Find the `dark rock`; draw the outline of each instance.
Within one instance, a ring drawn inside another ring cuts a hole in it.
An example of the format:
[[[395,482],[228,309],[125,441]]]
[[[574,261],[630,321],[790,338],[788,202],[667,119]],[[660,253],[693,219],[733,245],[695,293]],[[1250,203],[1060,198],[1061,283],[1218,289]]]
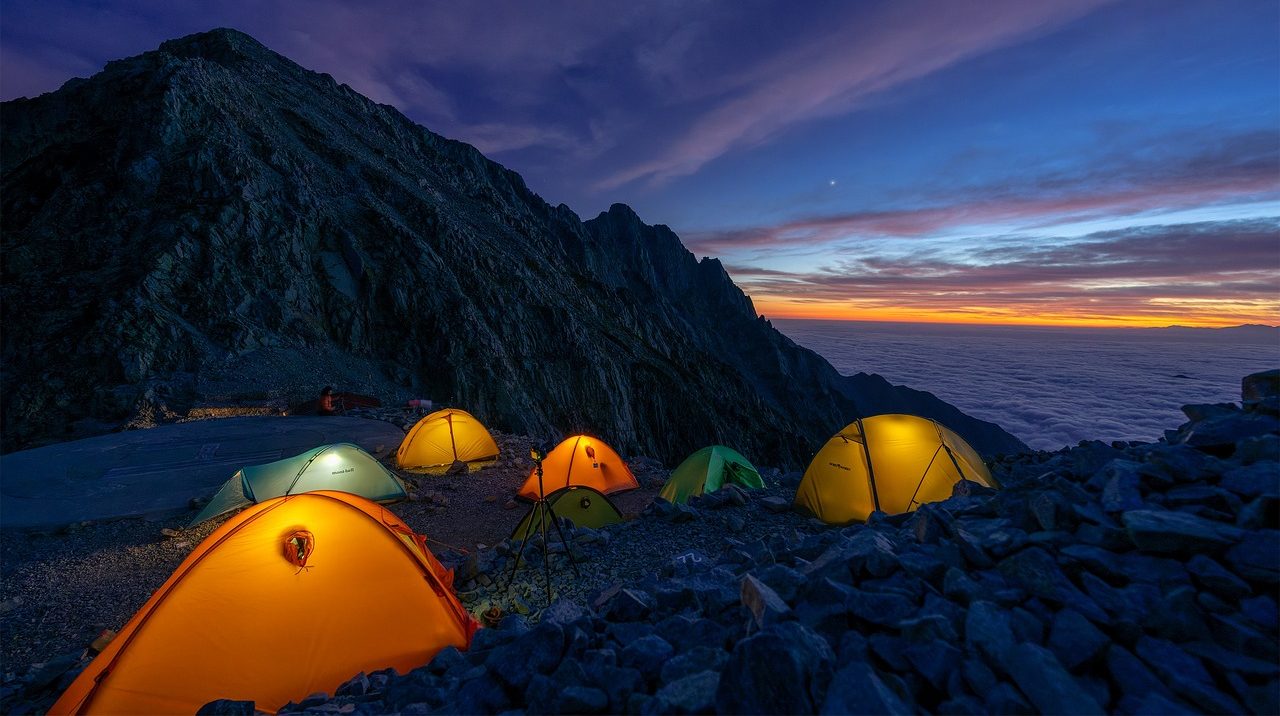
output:
[[[1110,642],[1109,638],[1099,630],[1087,619],[1072,609],[1064,609],[1055,615],[1051,627],[1048,646],[1062,665],[1068,669],[1073,669],[1098,657]]]
[[[760,499],[756,502],[770,512],[779,513],[790,511],[792,508],[792,503],[784,498],[775,496],[771,496]]]
[[[913,708],[889,687],[873,667],[862,661],[853,661],[842,666],[832,679],[821,706],[820,714],[878,714],[907,716],[915,713]],[[795,710],[790,713],[803,713]]]
[[[541,621],[556,624],[567,625],[586,615],[586,610],[570,599],[558,598],[551,605],[544,610],[541,616]]]
[[[876,593],[858,590],[852,590],[846,603],[848,611],[856,617],[866,622],[882,626],[893,626],[913,615],[916,609],[915,604],[899,595]]]
[[[1212,679],[1199,660],[1167,641],[1144,636],[1136,646],[1137,655],[1175,692],[1205,710],[1220,713],[1227,712],[1236,713],[1242,710],[1233,699],[1217,690]]]
[[[663,664],[675,653],[673,647],[661,637],[652,634],[635,640],[626,645],[619,655],[619,664],[623,667],[633,668],[640,672],[647,680],[655,680],[661,672]]]
[[[1040,712],[1046,714],[1097,714],[1103,712],[1103,708],[1092,697],[1077,686],[1070,674],[1066,671],[1049,650],[1032,644],[1020,644],[1009,651],[1003,665],[1019,688]]]
[[[715,707],[717,690],[720,682],[720,672],[712,670],[703,670],[669,682],[655,694],[661,706],[661,711],[668,713],[687,714],[710,713]]]
[[[1212,416],[1192,424],[1191,429],[1180,439],[1184,444],[1204,450],[1232,452],[1237,441],[1247,438],[1261,436],[1280,430],[1280,421],[1275,416],[1258,413],[1235,412]]]
[[[1189,552],[1208,551],[1230,544],[1238,537],[1239,531],[1234,528],[1180,512],[1145,510],[1134,510],[1124,513],[1123,520],[1130,537],[1140,550],[1152,552]]]
[[[604,614],[609,620],[626,622],[643,620],[654,610],[654,599],[647,593],[642,591],[630,589],[620,589],[606,604]]]
[[[1009,684],[1003,682],[997,684],[984,694],[985,700],[985,711],[992,714],[1000,714],[1019,715],[1033,713],[1034,711],[1031,705],[1016,688]]]
[[[256,712],[256,702],[225,699],[218,699],[202,706],[196,711],[197,716],[253,716]]]
[[[1140,474],[1145,466],[1139,463],[1127,460],[1113,460],[1103,467],[1101,477],[1105,481],[1100,503],[1106,512],[1120,512],[1143,508],[1143,503],[1139,486],[1141,482]]]
[[[771,588],[753,576],[749,574],[743,577],[741,585],[741,600],[750,612],[754,623],[758,627],[763,627],[773,623],[793,617],[790,609],[786,602]]]
[[[1272,585],[1280,582],[1280,559],[1276,559],[1280,552],[1280,531],[1271,529],[1248,531],[1239,542],[1225,553],[1224,560],[1235,573],[1251,581]]]
[[[938,641],[949,643],[957,641],[958,636],[951,620],[946,616],[936,613],[930,613],[927,605],[923,615],[916,618],[901,620],[897,625],[904,639],[910,642],[925,644]]]
[[[1233,468],[1224,474],[1220,483],[1221,487],[1244,498],[1267,497],[1274,499],[1280,498],[1280,472],[1274,462],[1268,461]],[[1277,455],[1275,459],[1280,459]]]
[[[1173,700],[1166,694],[1151,692],[1136,700],[1136,706],[1126,712],[1139,716],[1195,716],[1198,712],[1185,706],[1179,702]]]
[[[1092,619],[1100,621],[1107,619],[1101,609],[1075,587],[1059,568],[1051,556],[1042,548],[1030,547],[1002,560],[998,571],[1012,583],[1021,587],[1031,594],[1059,605],[1070,606]]]
[[[710,619],[678,615],[669,618],[658,624],[655,631],[678,651],[683,652],[700,646],[723,648],[728,638],[728,633],[725,627]]]
[[[1116,689],[1126,697],[1139,699],[1148,693],[1158,693],[1171,698],[1172,694],[1155,674],[1133,654],[1121,646],[1113,644],[1108,648],[1106,656],[1106,668]]]
[[[970,605],[965,622],[965,639],[970,648],[997,663],[1004,663],[1006,654],[1013,648],[1014,639],[1007,612],[993,603],[978,600]]]
[[[669,683],[702,671],[709,670],[719,673],[728,657],[728,653],[719,647],[697,646],[668,660],[661,667],[660,676],[662,683]]]
[[[1214,643],[1201,641],[1180,645],[1187,653],[1200,658],[1204,662],[1214,665],[1221,671],[1229,671],[1252,677],[1268,677],[1276,674],[1277,668],[1275,662],[1252,658],[1224,648]]]
[[[523,691],[535,673],[549,674],[559,662],[563,653],[563,631],[560,626],[549,622],[540,624],[523,637],[493,649],[484,662],[487,669],[505,684],[519,691]]]
[[[960,665],[963,659],[963,653],[945,642],[940,641],[931,643],[911,643],[903,649],[903,654],[913,668],[938,690],[944,690],[948,678]]]
[[[560,690],[556,703],[556,709],[558,713],[583,714],[605,713],[609,706],[609,699],[605,692],[596,688],[577,686],[569,686]]]
[[[364,672],[360,672],[354,677],[340,685],[335,692],[335,697],[350,696],[362,696],[370,691],[370,681],[368,677]]]
[[[1251,374],[1242,378],[1242,389],[1241,394],[1243,403],[1247,409],[1251,405],[1262,401],[1268,398],[1280,397],[1280,368]]]
[[[790,603],[796,598],[799,588],[805,582],[803,574],[785,565],[773,564],[755,572],[755,576],[774,591],[784,602]]]
[[[1223,567],[1211,558],[1202,554],[1196,554],[1186,564],[1187,570],[1199,585],[1220,595],[1230,598],[1237,599],[1248,596],[1251,591],[1248,585]]]
[[[1239,606],[1241,614],[1263,628],[1274,631],[1280,624],[1280,610],[1275,599],[1265,594],[1241,600]]]
[[[1195,590],[1189,586],[1173,589],[1163,594],[1148,615],[1143,624],[1149,631],[1159,636],[1178,642],[1210,638],[1209,628],[1197,603]]]
[[[503,685],[492,672],[487,672],[475,678],[462,682],[454,694],[449,708],[459,713],[497,713],[505,710],[511,706],[511,701]]]
[[[822,703],[833,672],[834,655],[824,639],[798,623],[787,622],[768,627],[764,630],[739,642],[734,648],[722,672],[716,695],[716,710],[723,713],[806,713],[815,711]]]
[[[455,460],[444,473],[449,476],[465,475],[468,471],[468,465],[464,462]]]

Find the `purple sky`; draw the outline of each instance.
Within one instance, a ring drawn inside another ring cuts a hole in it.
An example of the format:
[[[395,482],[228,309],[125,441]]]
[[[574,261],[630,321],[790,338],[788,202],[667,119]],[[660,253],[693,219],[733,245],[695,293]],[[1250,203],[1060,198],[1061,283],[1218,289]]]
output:
[[[156,48],[160,41],[224,25],[242,30],[306,67],[326,73],[444,135],[467,141],[524,176],[543,197],[591,216],[616,201],[629,203],[649,222],[670,224],[696,253],[720,256],[765,314],[930,320],[1110,323],[1280,323],[1280,4],[1269,0],[1044,0],[816,2],[368,2],[0,2],[0,98],[49,92],[70,77],[92,75],[107,61]]]

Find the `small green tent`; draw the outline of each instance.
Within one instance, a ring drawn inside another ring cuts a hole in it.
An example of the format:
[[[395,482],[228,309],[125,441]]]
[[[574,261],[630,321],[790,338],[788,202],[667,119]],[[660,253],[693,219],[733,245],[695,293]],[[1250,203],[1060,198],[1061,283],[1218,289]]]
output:
[[[247,505],[286,495],[322,490],[336,490],[355,494],[376,502],[386,502],[406,498],[406,492],[400,480],[370,455],[357,446],[349,443],[338,443],[319,447],[293,457],[261,465],[244,467],[225,483],[206,506],[187,526],[192,527],[205,521]]]
[[[764,488],[757,469],[741,454],[725,446],[715,445],[694,452],[674,470],[660,492],[661,497],[672,503],[684,503],[692,496],[715,491],[731,482],[747,489]]]
[[[554,514],[560,518],[568,518],[574,525],[595,528],[623,522],[621,513],[605,494],[591,487],[578,485],[572,485],[550,493],[546,498]],[[525,535],[525,531],[533,517],[534,510],[530,509],[512,533],[512,539],[520,539]],[[540,525],[534,524],[528,533],[532,534],[540,529]],[[554,530],[554,526],[547,524],[548,529]]]

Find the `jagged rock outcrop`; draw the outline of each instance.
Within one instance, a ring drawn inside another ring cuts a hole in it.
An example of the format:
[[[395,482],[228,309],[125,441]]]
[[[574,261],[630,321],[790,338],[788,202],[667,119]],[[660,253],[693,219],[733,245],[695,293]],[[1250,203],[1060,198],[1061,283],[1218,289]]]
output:
[[[254,394],[303,398],[330,382],[386,393],[410,393],[465,407],[495,426],[536,436],[577,429],[598,432],[620,448],[675,460],[706,443],[748,444],[759,459],[797,463],[855,414],[903,410],[938,418],[983,452],[1013,452],[1023,445],[996,426],[968,417],[929,394],[892,386],[878,376],[840,377],[829,364],[772,329],[714,259],[697,260],[669,229],[645,224],[622,204],[585,223],[565,206],[551,207],[527,189],[521,179],[468,145],[444,139],[322,74],[309,72],[237,31],[218,30],[164,43],[157,51],[108,64],[102,73],[37,98],[8,101],[0,110],[2,191],[3,449],[65,436],[73,420],[123,421],[141,408],[178,417],[196,401]]]

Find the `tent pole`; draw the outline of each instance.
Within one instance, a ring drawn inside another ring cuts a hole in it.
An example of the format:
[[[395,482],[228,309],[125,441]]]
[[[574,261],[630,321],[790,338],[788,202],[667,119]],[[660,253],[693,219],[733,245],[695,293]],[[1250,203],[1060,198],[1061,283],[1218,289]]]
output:
[[[950,448],[947,444],[939,426],[937,421],[933,421],[936,429],[938,432],[940,443],[960,476],[961,480],[968,481],[968,480]]]
[[[872,460],[870,452],[869,440],[863,424],[861,416],[856,418],[861,438],[861,443],[864,449],[864,456],[868,472],[868,477],[875,510],[880,512],[881,508],[876,485]]]

